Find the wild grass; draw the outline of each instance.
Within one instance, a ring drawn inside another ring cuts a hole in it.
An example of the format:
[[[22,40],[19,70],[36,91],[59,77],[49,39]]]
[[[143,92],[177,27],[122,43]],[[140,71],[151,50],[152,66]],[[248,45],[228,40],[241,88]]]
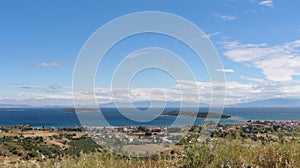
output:
[[[295,167],[300,167],[300,144],[297,142],[272,143],[266,144],[249,140],[245,141],[224,139],[220,139],[215,141],[201,143],[197,143],[187,146],[185,150],[186,159],[183,160],[182,166],[185,167],[266,167],[270,168]]]
[[[74,153],[74,155],[66,155],[61,158],[54,158],[48,157],[37,161],[32,158],[13,163],[0,163],[0,167],[22,167],[69,168],[128,168],[157,168],[162,167],[201,168],[249,168],[253,167],[258,168],[300,168],[300,143],[299,136],[295,136],[283,138],[283,136],[279,136],[276,138],[275,134],[268,133],[269,136],[265,137],[258,137],[257,134],[240,132],[238,129],[237,131],[227,133],[227,136],[219,135],[215,135],[201,142],[198,143],[196,134],[189,135],[181,141],[181,146],[157,155],[146,158],[137,158],[122,156],[103,150],[96,152],[89,153],[84,151],[90,145],[91,149],[94,149],[95,145],[87,141],[82,142],[81,139],[69,144],[73,145],[69,152]],[[34,143],[40,150],[41,145]],[[33,145],[24,145],[28,147]],[[30,147],[31,150],[36,148]],[[42,141],[38,139],[39,141],[32,141],[37,142]],[[0,151],[0,152],[5,153],[4,151]]]
[[[33,163],[29,161],[22,163],[5,165],[3,163],[0,167],[34,167],[57,168],[55,167],[64,168],[113,168],[139,168],[178,167],[187,168],[236,167],[243,167],[247,168],[254,167],[281,168],[288,167],[295,168],[300,167],[300,143],[297,141],[287,141],[282,143],[278,142],[262,143],[258,141],[254,141],[249,139],[245,140],[238,139],[218,138],[219,139],[209,140],[201,143],[197,142],[185,145],[184,150],[177,154],[169,152],[147,158],[133,158],[121,156],[108,152],[99,152],[87,154],[81,153],[80,157],[70,157],[58,162],[54,160],[50,159],[41,162]]]
[[[70,167],[75,168],[83,168],[81,167],[88,168],[129,168],[127,167],[134,168],[144,168],[165,167],[176,167],[176,165],[173,165],[167,162],[168,161],[164,158],[155,158],[157,159],[149,158],[134,158],[117,156],[111,153],[107,152],[102,153],[98,152],[100,153],[85,154],[81,154],[80,158],[69,158],[57,163],[53,162],[54,161],[49,160],[40,164],[41,167],[50,167],[57,168],[55,167],[68,168]]]
[[[300,143],[295,141],[280,143],[274,143],[263,144],[257,141],[247,140],[246,141],[238,139],[219,139],[212,141],[200,142],[186,145],[184,151],[181,151],[181,155],[173,156],[169,153],[147,158],[134,158],[118,156],[108,152],[103,152],[88,154],[83,154],[78,158],[69,158],[57,163],[50,160],[42,162],[38,165],[41,167],[57,167],[66,168],[71,167],[80,168],[84,167],[89,168],[99,167],[108,168],[123,168],[127,167],[134,168],[174,167],[190,168],[233,167],[243,167],[247,168],[254,167],[280,168],[287,167],[295,168],[300,167]]]

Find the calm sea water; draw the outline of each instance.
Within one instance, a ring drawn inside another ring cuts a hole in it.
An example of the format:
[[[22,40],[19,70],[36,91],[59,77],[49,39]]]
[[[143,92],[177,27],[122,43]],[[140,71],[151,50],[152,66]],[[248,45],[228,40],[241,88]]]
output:
[[[9,125],[26,124],[30,124],[36,127],[67,127],[84,125],[95,126],[99,126],[103,125],[103,122],[99,121],[96,116],[100,113],[92,112],[85,112],[79,114],[81,119],[83,118],[80,123],[76,113],[70,112],[64,112],[64,109],[60,108],[0,108],[0,126]],[[300,120],[300,108],[225,108],[223,114],[232,116],[232,119],[220,119],[219,123],[234,123],[242,121],[251,120]],[[149,122],[136,122],[128,119],[118,112],[118,110],[113,108],[106,108],[101,110],[106,120],[110,125],[119,126],[139,125],[144,126],[150,125],[163,126],[169,126],[176,120],[176,116],[160,116],[154,120]],[[205,120],[202,118],[197,118],[197,119],[182,117],[184,122],[189,121],[195,124],[200,124]],[[166,108],[163,112],[168,112],[177,108]],[[209,110],[204,108],[198,111],[205,111]]]

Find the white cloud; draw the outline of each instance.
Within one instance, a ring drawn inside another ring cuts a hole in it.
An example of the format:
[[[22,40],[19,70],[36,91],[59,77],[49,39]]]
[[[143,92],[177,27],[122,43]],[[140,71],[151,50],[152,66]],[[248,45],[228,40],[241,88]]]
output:
[[[215,96],[220,97],[225,86],[226,96],[226,104],[232,104],[252,101],[260,99],[265,99],[278,97],[287,98],[300,98],[300,82],[294,84],[260,80],[255,78],[250,78],[243,76],[241,78],[252,81],[258,81],[254,83],[243,83],[235,81],[227,81],[226,83],[218,82],[210,83],[212,82],[207,82],[183,80],[177,81],[177,84],[170,88],[115,88],[113,93],[112,88],[100,87],[95,88],[95,98],[93,93],[84,92],[76,93],[76,97],[79,97],[82,105],[89,105],[96,99],[99,104],[109,103],[115,101],[122,102],[126,102],[128,99],[133,102],[138,101],[181,101],[192,103],[210,103],[212,96],[212,86],[215,86]],[[61,105],[69,106],[73,105],[73,99],[75,94],[70,91],[58,92],[32,92],[26,90],[13,97],[0,98],[0,104],[27,104],[32,106]]]
[[[214,36],[221,35],[223,33],[219,32],[213,32],[215,33],[205,34],[210,38]]]
[[[273,0],[264,0],[260,2],[259,5],[262,5],[268,7],[274,7],[273,2]]]
[[[49,67],[55,67],[60,66],[66,63],[60,62],[42,62],[37,64],[36,65],[36,66]]]
[[[52,84],[54,85],[50,85],[49,88],[55,90],[56,89],[60,89],[61,87],[61,86],[57,84]]]
[[[293,79],[293,76],[297,76],[300,75],[300,70],[299,66],[300,60],[300,40],[295,40],[297,41],[290,42],[280,45],[270,46],[265,43],[259,44],[252,44],[250,43],[246,44],[242,44],[236,41],[224,43],[224,47],[227,51],[224,52],[225,57],[226,56],[235,62],[245,63],[246,64],[262,70],[263,74],[265,75],[267,79],[274,81],[288,81]]]
[[[258,80],[259,82],[254,84],[250,83],[243,83],[235,81],[227,81],[226,83],[218,82],[213,83],[209,82],[194,81],[184,80],[177,81],[178,83],[174,87],[170,88],[130,88],[129,90],[125,88],[116,88],[115,93],[117,98],[113,98],[112,91],[107,88],[99,88],[95,89],[100,93],[104,93],[96,95],[96,99],[110,101],[117,100],[121,102],[127,100],[127,96],[132,101],[146,101],[150,100],[159,101],[181,101],[182,97],[182,101],[194,103],[200,102],[209,104],[211,100],[212,96],[212,90],[213,86],[217,89],[215,94],[218,98],[222,92],[218,92],[218,89],[223,90],[225,86],[226,96],[226,104],[233,104],[237,103],[253,101],[259,99],[265,99],[277,97],[277,96],[289,98],[300,98],[300,88],[299,84],[292,85],[269,81],[265,80],[265,81],[254,78],[247,78],[253,80]]]
[[[234,70],[232,69],[216,69],[217,72],[232,73],[234,73]]]
[[[250,11],[247,10],[243,12],[245,13],[243,14],[247,14],[256,13],[259,11],[255,10],[248,10]]]
[[[228,21],[236,19],[236,17],[234,16],[225,15],[221,15],[217,14],[216,16],[221,19],[223,20],[227,20]]]
[[[246,77],[242,75],[241,74],[240,78],[243,79],[251,81],[260,82],[268,82],[268,81],[263,79],[257,78]]]
[[[201,38],[209,38],[223,34],[220,32],[215,32],[213,33],[205,34],[205,33],[200,35]]]
[[[143,51],[137,51],[139,52],[134,52],[127,55],[126,58],[127,59],[129,59],[137,57],[142,56],[146,54],[149,54],[149,52]]]
[[[13,85],[12,87],[24,89],[37,89],[41,87],[37,85],[31,85],[19,84],[17,85]]]

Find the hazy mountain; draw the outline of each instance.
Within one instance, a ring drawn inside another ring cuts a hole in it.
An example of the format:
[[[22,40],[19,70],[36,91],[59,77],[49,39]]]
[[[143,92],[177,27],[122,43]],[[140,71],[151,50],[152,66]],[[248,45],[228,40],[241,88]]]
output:
[[[29,105],[23,104],[0,104],[0,108],[18,108],[16,107],[20,108],[25,107],[31,107]]]
[[[151,101],[140,101],[138,102],[134,102],[132,103],[135,107],[140,108],[146,108],[150,106],[151,105]],[[181,105],[181,103],[179,102],[167,102],[166,105],[166,107],[180,107]],[[115,105],[112,101],[111,103],[102,104],[98,105],[103,108],[111,108],[115,107]],[[159,107],[163,105],[164,103],[165,102],[156,101],[152,101],[152,104],[157,105]],[[193,103],[184,103],[185,106],[190,107],[194,107],[197,105]],[[200,103],[199,106],[202,107],[208,107],[209,105],[204,103]],[[120,103],[118,104],[122,107],[126,107],[128,105],[125,103]]]
[[[271,99],[255,101],[251,102],[237,104],[230,106],[233,107],[300,107],[300,99],[290,99],[278,98],[274,98],[276,99]]]
[[[241,103],[232,105],[228,105],[224,107],[300,107],[300,99],[292,99],[276,98],[274,99],[270,99],[254,101],[245,103]],[[29,108],[33,106],[31,106],[24,104],[0,104],[0,108]],[[141,101],[137,102],[133,102],[133,105],[138,108],[146,108],[150,106],[151,102],[149,101]],[[166,103],[166,107],[180,107],[181,103],[179,102],[174,102],[170,101]],[[112,102],[104,104],[100,104],[99,107],[104,108],[115,108],[115,104]],[[74,106],[41,106],[39,107],[55,108],[72,107]],[[161,101],[152,101],[153,104],[155,104],[159,107],[165,103]],[[194,107],[197,106],[193,103],[185,103],[186,107]],[[204,103],[200,103],[199,107],[209,107],[209,105]],[[128,107],[126,103],[119,103],[120,107]]]

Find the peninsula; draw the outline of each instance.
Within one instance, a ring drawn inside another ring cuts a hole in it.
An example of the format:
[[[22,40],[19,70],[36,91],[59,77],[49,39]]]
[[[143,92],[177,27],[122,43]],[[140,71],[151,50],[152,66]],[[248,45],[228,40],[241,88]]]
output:
[[[227,115],[221,114],[210,112],[187,112],[174,110],[166,113],[160,114],[163,116],[179,116],[177,115],[189,117],[206,118],[231,118],[231,116]]]

